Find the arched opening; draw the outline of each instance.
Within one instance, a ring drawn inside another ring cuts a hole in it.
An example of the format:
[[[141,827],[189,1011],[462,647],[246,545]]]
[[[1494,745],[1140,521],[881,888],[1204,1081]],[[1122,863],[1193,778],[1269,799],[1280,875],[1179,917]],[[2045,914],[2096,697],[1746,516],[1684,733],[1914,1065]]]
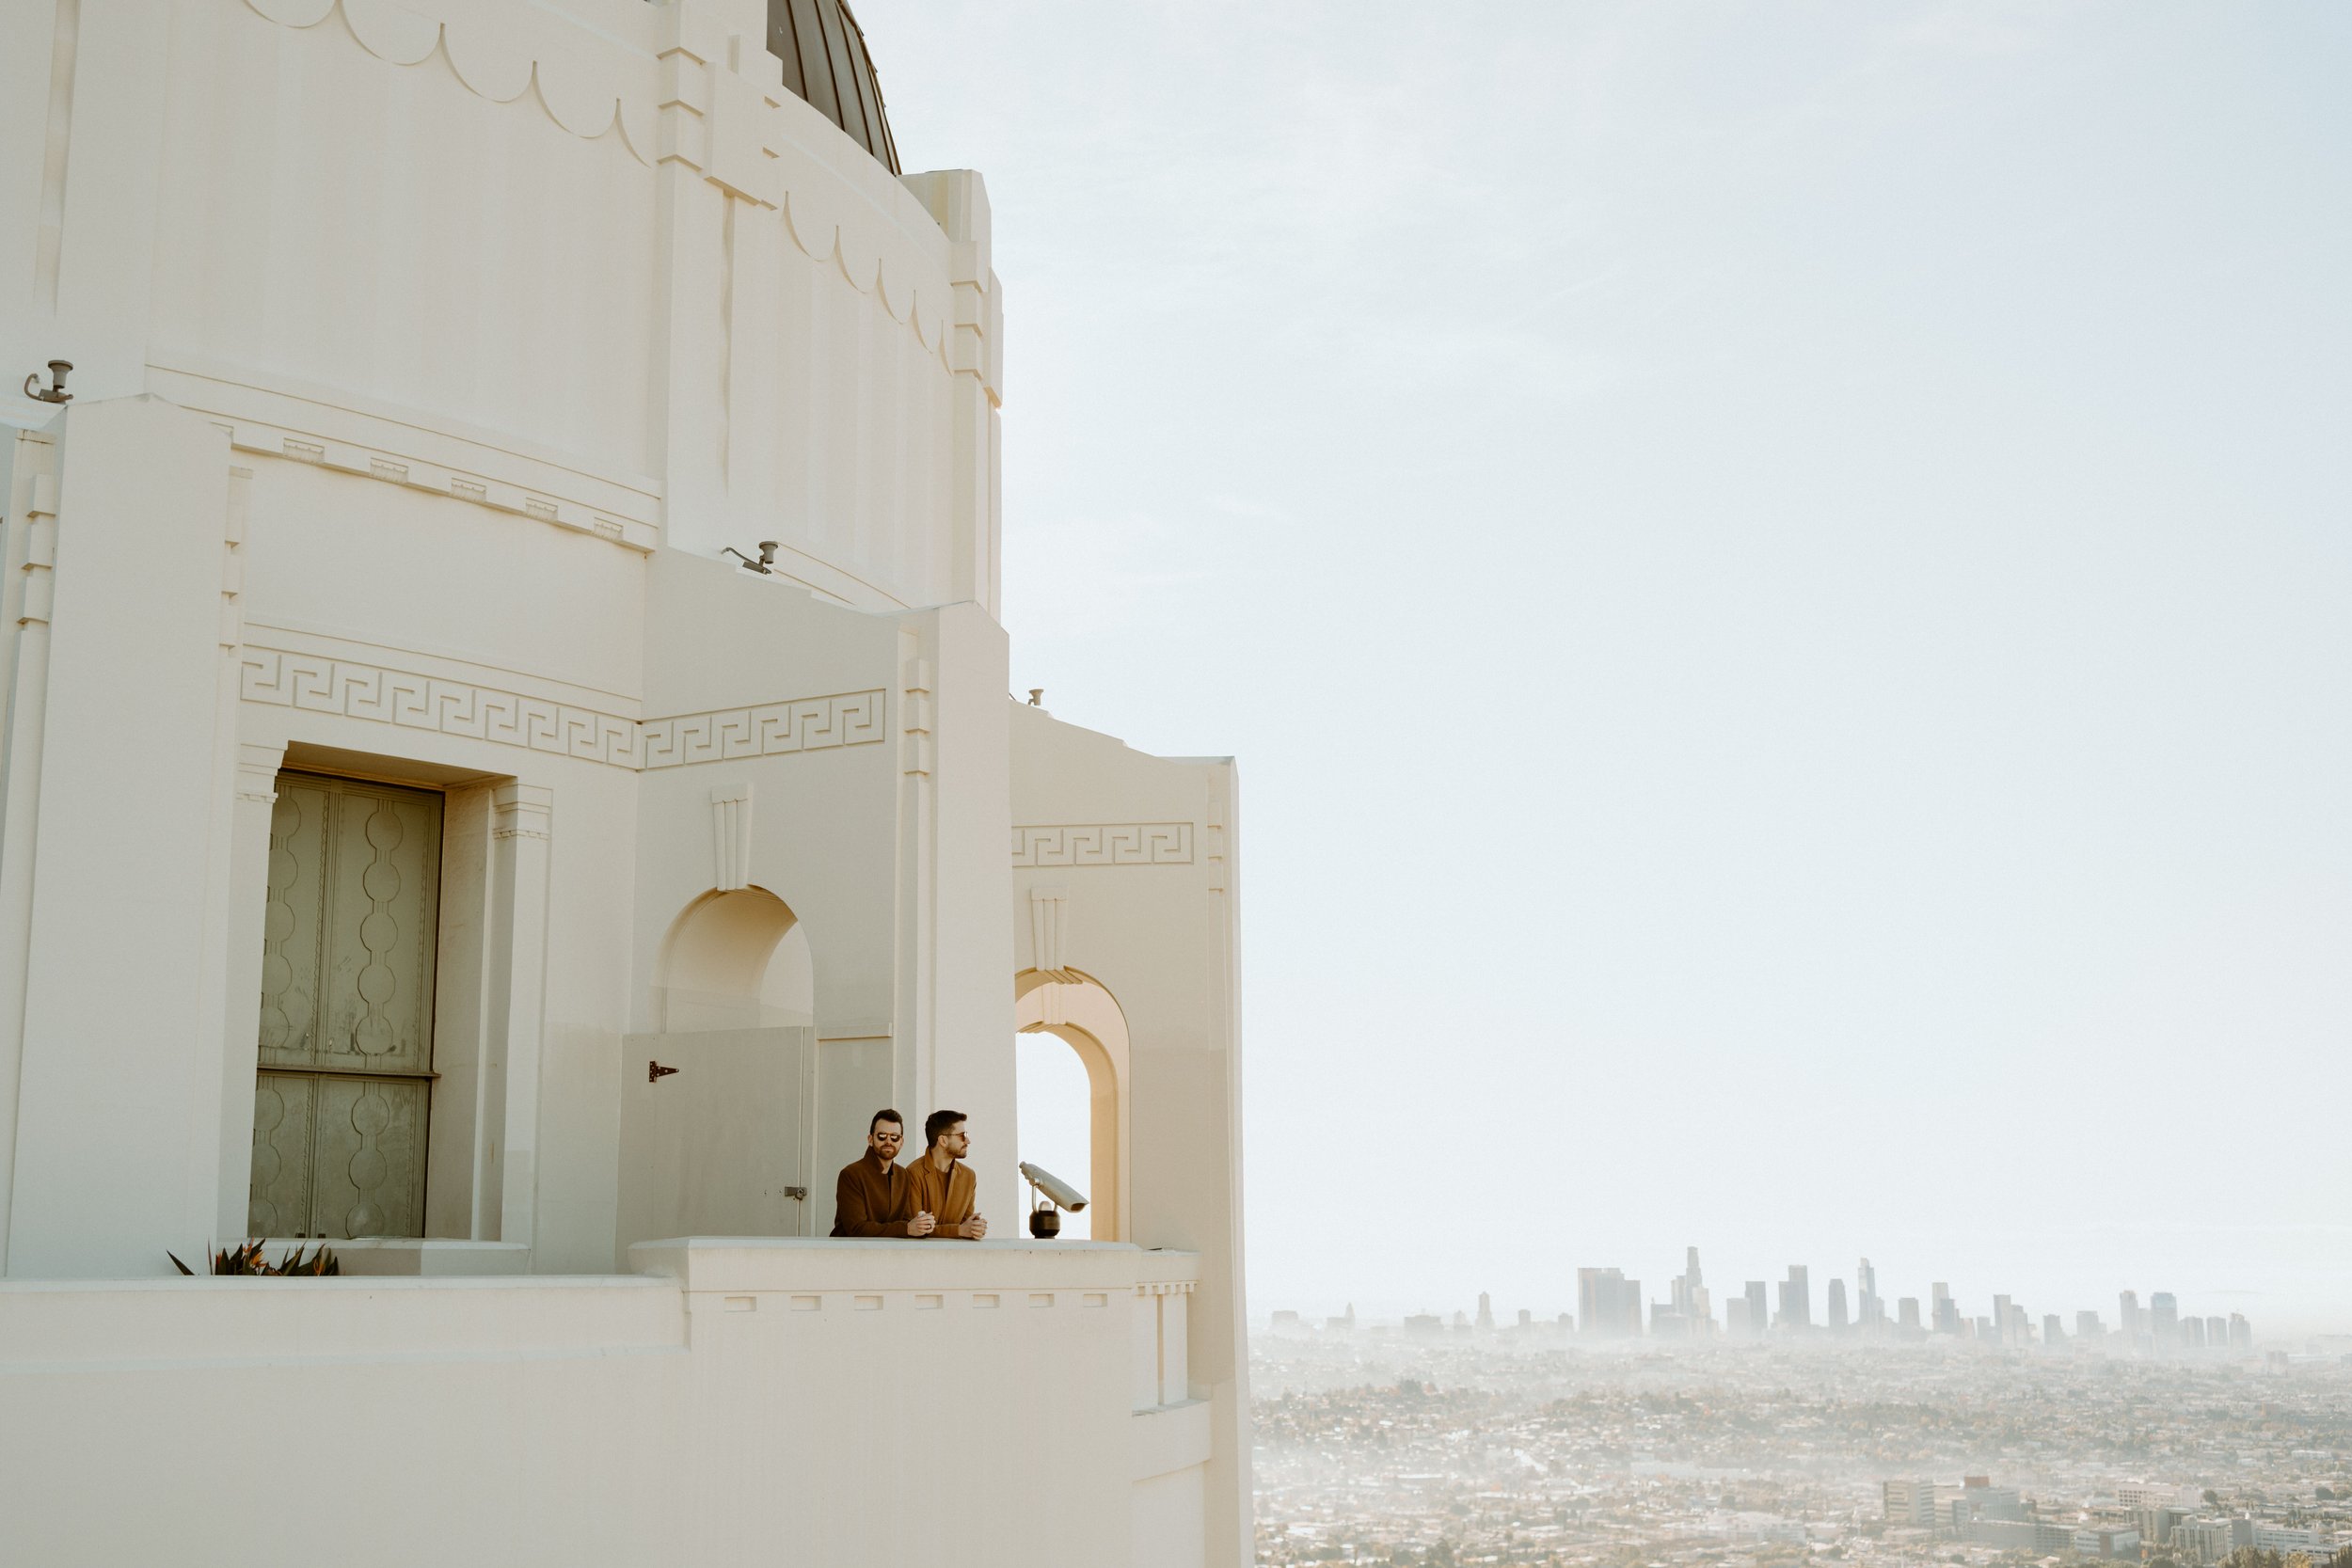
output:
[[[1093,1222],[1099,1207],[1100,1183],[1093,1178],[1092,1086],[1087,1062],[1072,1041],[1042,1029],[1016,1037],[1017,1160],[1041,1166],[1079,1188],[1089,1199],[1087,1210],[1062,1215],[1060,1236],[1064,1240],[1094,1240]],[[1028,1234],[1025,1215],[1020,1234]],[[1024,1201],[1031,1197],[1025,1183]]]
[[[764,889],[754,887],[702,895],[678,917],[664,942],[656,982],[655,1014],[658,1030],[670,1033],[808,1025],[813,1022],[813,962],[804,928],[783,900]]]
[[[1020,1158],[1041,1164],[1082,1188],[1090,1201],[1086,1212],[1063,1219],[1065,1238],[1118,1241],[1129,1239],[1129,1038],[1123,1015],[1111,992],[1090,977],[1067,969],[1056,974],[1029,970],[1016,977],[1017,1075]],[[1077,1168],[1065,1168],[1040,1151],[1053,1148]]]

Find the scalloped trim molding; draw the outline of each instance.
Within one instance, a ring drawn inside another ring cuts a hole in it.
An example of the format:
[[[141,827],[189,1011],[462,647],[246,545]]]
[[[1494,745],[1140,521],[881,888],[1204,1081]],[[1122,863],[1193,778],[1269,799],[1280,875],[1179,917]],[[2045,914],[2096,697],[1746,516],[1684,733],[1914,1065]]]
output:
[[[597,48],[602,57],[581,53],[546,36],[545,24],[500,0],[420,0],[409,6],[387,0],[244,0],[253,11],[279,25],[299,29],[314,27],[339,12],[352,36],[374,56],[400,67],[420,64],[440,49],[464,85],[479,96],[497,103],[514,102],[536,85],[539,102],[555,123],[582,139],[598,139],[618,123],[630,154],[649,167],[657,162],[654,135],[656,107],[650,80],[633,91],[630,75],[651,76],[651,62],[636,60],[581,29],[574,29],[580,40]]]
[[[667,45],[659,60],[637,55],[588,31],[504,0],[242,0],[250,10],[277,25],[307,31],[339,15],[351,37],[375,57],[392,66],[415,67],[440,52],[465,87],[489,102],[507,103],[531,96],[554,122],[576,136],[596,141],[618,126],[621,143],[642,166],[681,163],[747,204],[773,209],[792,245],[906,326],[945,370],[976,372],[956,360],[957,283],[968,282],[906,253],[891,237],[898,226],[876,198],[807,148],[813,136],[843,137],[838,128],[779,86],[773,94],[725,67],[716,37]],[[664,21],[680,33],[701,33],[711,24],[681,5]],[[928,273],[937,281],[930,295],[917,283]],[[892,198],[915,199],[892,181]]]

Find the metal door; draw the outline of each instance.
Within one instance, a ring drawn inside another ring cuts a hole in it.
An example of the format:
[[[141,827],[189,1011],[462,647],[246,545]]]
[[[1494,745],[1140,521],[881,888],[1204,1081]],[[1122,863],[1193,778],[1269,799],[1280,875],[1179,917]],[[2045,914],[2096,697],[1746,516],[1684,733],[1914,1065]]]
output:
[[[281,772],[272,819],[248,1226],[254,1235],[334,1237],[421,1235],[443,801],[439,794],[339,778]]]
[[[630,1243],[691,1235],[799,1236],[807,1234],[809,1170],[803,1125],[812,1065],[812,1031],[805,1026],[632,1036],[624,1037],[619,1241],[624,1261]]]

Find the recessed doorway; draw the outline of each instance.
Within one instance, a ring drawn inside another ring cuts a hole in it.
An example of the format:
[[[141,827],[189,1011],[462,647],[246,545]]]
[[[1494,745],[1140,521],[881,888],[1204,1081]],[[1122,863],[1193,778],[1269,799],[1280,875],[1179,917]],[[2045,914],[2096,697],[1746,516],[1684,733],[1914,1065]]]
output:
[[[434,996],[444,800],[438,793],[324,775],[280,772],[272,817],[247,1228],[260,1236],[421,1236],[423,1232],[426,1142],[431,1105]]]

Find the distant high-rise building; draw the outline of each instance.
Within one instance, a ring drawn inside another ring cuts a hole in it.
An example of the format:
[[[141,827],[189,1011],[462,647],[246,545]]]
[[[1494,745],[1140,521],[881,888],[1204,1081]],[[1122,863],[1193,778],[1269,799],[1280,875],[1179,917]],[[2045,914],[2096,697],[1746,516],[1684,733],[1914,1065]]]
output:
[[[1356,1315],[1352,1303],[1348,1303],[1343,1316],[1327,1319],[1326,1325],[1327,1330],[1343,1333],[1352,1333],[1357,1325]]]
[[[1476,1322],[1476,1328],[1483,1333],[1491,1333],[1495,1327],[1489,1293],[1482,1291],[1479,1295]]]
[[[2078,1310],[2076,1316],[2075,1336],[2078,1339],[2094,1340],[2104,1338],[2106,1332],[2099,1316],[2095,1311]]]
[[[2253,1338],[2249,1323],[2242,1314],[2233,1313],[2229,1316],[2227,1336],[2229,1348],[2233,1351],[2250,1352],[2253,1348]]]
[[[1899,1331],[1906,1337],[1916,1337],[1923,1333],[1920,1313],[1920,1303],[1917,1297],[1903,1297],[1899,1299]]]
[[[2191,1351],[2203,1350],[2206,1342],[2204,1320],[2195,1316],[2180,1319],[2177,1329],[2178,1340],[2181,1349]]]
[[[2012,1303],[2008,1309],[2007,1320],[1999,1328],[2001,1342],[2011,1346],[2024,1347],[2033,1344],[2033,1330],[2028,1313],[2023,1306]]]
[[[2119,1296],[2119,1331],[2128,1343],[2135,1341],[2144,1331],[2137,1291],[2124,1291]]]
[[[1696,1247],[1686,1248],[1686,1268],[1683,1275],[1670,1282],[1671,1311],[1678,1321],[1676,1331],[1690,1336],[1704,1336],[1711,1333],[1713,1328],[1710,1298],[1704,1285]]]
[[[2204,1319],[2204,1334],[2206,1346],[2215,1350],[2224,1350],[2228,1348],[2228,1319],[2220,1316],[2209,1316]]]
[[[1579,1291],[1579,1317],[1582,1324],[1584,1337],[1591,1338],[1639,1338],[1642,1333],[1642,1304],[1639,1281],[1627,1279],[1616,1268],[1580,1268],[1578,1272]]]
[[[2173,1348],[2177,1338],[2178,1316],[2176,1298],[2171,1292],[2154,1292],[2150,1299],[2149,1331],[2153,1343],[2159,1348]]]
[[[1779,1308],[1778,1326],[1788,1331],[1805,1332],[1811,1327],[1808,1271],[1805,1264],[1790,1264],[1787,1278],[1779,1287]]]
[[[2059,1314],[2044,1314],[2042,1325],[2042,1338],[2045,1345],[2054,1347],[2065,1341],[2066,1337]]]
[[[1860,1259],[1857,1271],[1856,1323],[1865,1336],[1882,1335],[1887,1325],[1884,1301],[1878,1295],[1875,1271],[1869,1259],[1865,1257]]]
[[[2010,1342],[2010,1326],[2011,1301],[2007,1294],[1995,1294],[1993,1299],[1992,1336],[1995,1342],[2006,1344]]]
[[[1938,1334],[1959,1335],[1962,1331],[1962,1322],[1957,1302],[1952,1296],[1947,1282],[1935,1282],[1931,1287],[1931,1330]]]
[[[1525,1332],[1531,1329],[1533,1324],[1532,1310],[1524,1307],[1518,1310],[1517,1326],[1520,1331]]]
[[[1406,1335],[1415,1337],[1429,1337],[1442,1334],[1443,1321],[1434,1314],[1422,1313],[1406,1316],[1403,1325]]]
[[[1842,1278],[1834,1277],[1828,1282],[1826,1306],[1827,1326],[1831,1332],[1844,1333],[1849,1326],[1845,1283]]]
[[[1749,1310],[1747,1298],[1743,1294],[1727,1298],[1724,1328],[1727,1337],[1737,1339],[1750,1337],[1752,1332],[1749,1323]]]
[[[1767,1299],[1767,1284],[1763,1281],[1751,1280],[1745,1283],[1744,1295],[1746,1306],[1746,1331],[1749,1336],[1761,1338],[1769,1328],[1771,1321]]]

